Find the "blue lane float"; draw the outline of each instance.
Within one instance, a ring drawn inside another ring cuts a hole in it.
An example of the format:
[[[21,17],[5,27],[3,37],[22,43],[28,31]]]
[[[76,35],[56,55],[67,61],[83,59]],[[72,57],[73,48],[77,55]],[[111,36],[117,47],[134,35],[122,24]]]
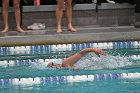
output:
[[[22,85],[26,86],[33,85],[48,84],[53,83],[68,83],[81,82],[85,82],[89,81],[91,82],[95,81],[108,80],[126,79],[137,79],[135,78],[139,79],[140,77],[140,73],[136,72],[137,73],[130,73],[114,74],[110,74],[112,73],[107,74],[103,74],[89,75],[79,75],[71,76],[73,75],[67,76],[62,76],[48,77],[44,77],[28,78],[22,78],[6,79],[0,79],[0,84],[1,86],[10,85]]]
[[[140,41],[129,41],[125,42],[108,42],[94,43],[90,43],[74,44],[66,44],[50,45],[43,45],[27,46],[22,46],[6,47],[0,47],[0,55],[18,54],[31,54],[42,53],[54,51],[65,51],[80,50],[85,48],[94,47],[98,47],[104,49],[108,49],[123,48],[139,48],[140,46]]]
[[[49,63],[47,62],[54,62],[60,64],[62,64],[60,63],[64,60],[60,58],[56,58],[54,59],[39,59],[29,60],[31,59],[27,60],[6,60],[0,61],[0,67],[6,67],[4,68],[8,67],[21,66],[26,66],[31,65],[32,61],[33,62],[36,63],[34,62],[39,62],[39,63],[44,65],[47,64]],[[132,55],[127,57],[131,58],[133,60],[139,60],[140,59],[140,55]]]

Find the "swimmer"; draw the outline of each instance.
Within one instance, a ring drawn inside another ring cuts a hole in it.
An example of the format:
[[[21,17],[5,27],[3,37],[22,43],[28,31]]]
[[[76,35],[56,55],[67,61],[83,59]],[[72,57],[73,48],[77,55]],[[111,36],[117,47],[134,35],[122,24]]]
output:
[[[47,66],[53,68],[67,68],[76,69],[76,68],[75,64],[79,61],[77,60],[81,60],[79,59],[88,53],[91,52],[93,52],[98,55],[105,55],[105,53],[102,49],[98,48],[86,48],[84,49],[69,57],[64,60],[61,65],[55,64],[53,62],[49,62]]]

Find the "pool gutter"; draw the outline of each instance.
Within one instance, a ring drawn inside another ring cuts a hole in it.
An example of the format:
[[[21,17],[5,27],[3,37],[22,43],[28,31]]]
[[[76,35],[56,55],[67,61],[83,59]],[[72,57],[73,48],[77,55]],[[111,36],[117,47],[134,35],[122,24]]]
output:
[[[132,26],[122,26],[120,27],[98,27],[94,28],[90,27],[80,28],[77,27],[78,31],[76,32],[70,32],[66,30],[61,34],[57,34],[56,32],[52,30],[50,31],[45,30],[35,31],[26,31],[26,33],[19,33],[15,31],[11,31],[11,32],[5,34],[3,33],[0,37],[0,46],[18,46],[35,45],[42,45],[62,44],[76,43],[93,42],[97,42],[120,41],[139,41],[140,39],[140,29],[136,28],[135,28]]]

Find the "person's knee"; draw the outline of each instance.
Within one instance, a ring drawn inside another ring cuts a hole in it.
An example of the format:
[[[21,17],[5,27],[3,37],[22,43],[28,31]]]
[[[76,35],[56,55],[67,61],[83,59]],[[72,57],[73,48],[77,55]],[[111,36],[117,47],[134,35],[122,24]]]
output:
[[[14,7],[15,11],[20,11],[20,4],[18,3],[14,3]]]
[[[59,10],[63,10],[63,5],[58,5],[57,8]]]
[[[66,0],[66,6],[67,8],[71,8],[72,6],[72,0]]]
[[[66,2],[66,8],[71,8],[72,6],[71,2]]]
[[[8,1],[4,1],[2,5],[3,9],[7,9],[9,6],[9,2]]]

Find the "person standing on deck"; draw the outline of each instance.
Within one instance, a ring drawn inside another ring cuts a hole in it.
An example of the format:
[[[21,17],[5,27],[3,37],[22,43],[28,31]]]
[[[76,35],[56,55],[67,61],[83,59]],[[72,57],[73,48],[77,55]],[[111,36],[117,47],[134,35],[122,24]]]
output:
[[[63,13],[64,0],[57,0],[57,7],[56,12],[57,26],[57,33],[62,33],[62,28],[61,24]],[[66,8],[67,24],[68,30],[72,32],[76,32],[77,31],[72,25],[72,4],[71,6],[72,0],[65,0]]]
[[[18,32],[26,32],[21,28],[20,24],[21,22],[20,13],[20,0],[13,0],[13,4],[15,12],[16,24],[16,28]],[[4,23],[4,28],[2,32],[8,32],[9,31],[8,20],[8,12],[9,4],[9,0],[2,0],[2,8],[3,6],[2,11]]]

